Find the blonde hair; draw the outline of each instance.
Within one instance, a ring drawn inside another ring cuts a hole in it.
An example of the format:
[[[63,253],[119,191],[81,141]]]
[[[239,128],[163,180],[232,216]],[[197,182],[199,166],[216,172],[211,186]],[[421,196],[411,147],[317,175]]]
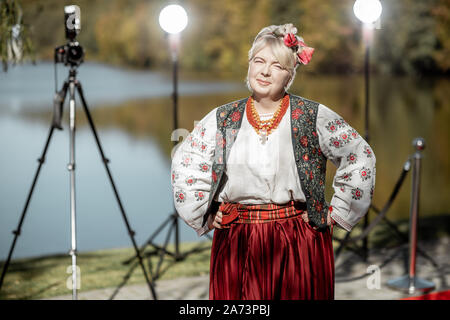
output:
[[[259,32],[255,38],[251,48],[248,53],[249,70],[245,81],[248,89],[252,92],[253,91],[248,80],[248,75],[250,68],[250,62],[260,50],[267,46],[270,47],[273,53],[280,64],[284,68],[289,72],[291,78],[285,87],[285,90],[288,90],[295,78],[298,65],[297,60],[297,53],[293,50],[284,44],[283,36],[288,33],[297,33],[297,29],[291,24],[286,24],[282,25],[273,25],[265,27]],[[303,41],[301,37],[297,36],[297,38]]]

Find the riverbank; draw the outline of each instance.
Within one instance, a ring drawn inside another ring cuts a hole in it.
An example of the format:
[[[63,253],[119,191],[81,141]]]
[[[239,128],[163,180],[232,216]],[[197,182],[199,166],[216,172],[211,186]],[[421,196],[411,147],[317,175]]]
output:
[[[352,250],[344,250],[335,260],[335,299],[399,299],[409,296],[386,287],[386,281],[408,274],[408,242],[399,241],[386,224],[381,224],[374,229],[369,238],[369,258],[366,262]],[[136,254],[131,247],[79,253],[77,263],[80,268],[81,287],[79,291],[79,299],[151,299],[150,291],[146,284],[141,268],[137,263],[129,264],[124,263]],[[66,285],[71,283],[71,261],[69,255],[57,255],[13,260],[6,275],[4,284],[0,294],[0,299],[71,299],[71,292]],[[155,288],[159,299],[208,299],[210,245],[211,240],[200,242],[188,242],[180,244],[180,252],[183,253],[198,247],[203,250],[187,256],[184,260],[176,262],[168,255],[162,263],[160,276],[155,282]],[[435,282],[437,291],[450,289],[450,234],[448,228],[448,215],[420,220],[419,227],[419,239],[417,259],[417,276]],[[148,247],[143,256],[147,267],[149,258],[154,271],[159,259],[152,247]],[[407,231],[407,220],[396,224],[399,230],[403,232]],[[341,238],[346,234],[343,230],[335,227],[335,236]],[[350,236],[357,236],[361,231],[358,225]],[[334,241],[335,254],[339,243]],[[168,250],[173,252],[173,246],[169,245]],[[379,278],[374,278],[378,272]]]
[[[67,254],[13,260],[8,269],[0,295],[0,299],[41,299],[68,294],[72,291],[67,288],[67,283],[71,284],[71,257]],[[136,259],[130,264],[124,263],[135,255],[134,248],[119,248],[89,252],[80,252],[77,257],[77,265],[79,266],[81,283],[80,295],[93,290],[145,283],[143,273]],[[184,260],[176,263],[170,257],[165,258],[161,266],[161,275],[159,280],[171,280],[183,277],[205,276],[209,273],[210,241],[206,241],[199,243],[180,243],[180,252],[185,252],[197,247],[206,249],[188,256]],[[159,255],[150,255],[151,265],[155,268],[159,260]],[[150,246],[144,253],[150,253],[154,251]],[[144,264],[148,268],[149,259],[145,258]],[[169,245],[168,250],[173,252],[173,245]],[[3,271],[3,261],[0,267]]]
[[[389,280],[401,277],[407,273],[407,256],[408,247],[404,245],[396,248],[384,249],[371,249],[367,263],[363,261],[360,257],[348,250],[336,259],[335,300],[395,300],[418,296],[424,293],[418,292],[411,295],[390,288],[385,284]],[[418,253],[417,258],[417,276],[432,282],[437,286],[432,292],[441,292],[450,290],[450,263],[449,255],[450,237],[445,236],[435,240],[420,241],[419,247],[427,253],[431,260]],[[155,283],[155,288],[158,300],[207,300],[209,293],[209,275],[200,275],[202,276],[185,277],[169,280],[160,280]],[[147,300],[152,299],[149,288],[143,284],[136,284],[118,288],[114,287],[82,292],[79,296],[79,300],[105,300],[109,299],[120,300]],[[68,300],[72,299],[71,293],[66,295],[53,297],[52,300]],[[377,273],[379,277],[379,283],[375,278]]]

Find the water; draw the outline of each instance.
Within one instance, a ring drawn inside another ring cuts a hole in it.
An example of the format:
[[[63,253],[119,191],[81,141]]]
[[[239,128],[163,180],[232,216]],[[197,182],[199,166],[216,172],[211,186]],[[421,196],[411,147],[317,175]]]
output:
[[[171,202],[169,172],[170,168],[167,160],[153,141],[137,141],[119,130],[112,129],[101,132],[101,141],[107,157],[111,160],[110,168],[131,225],[137,233],[136,241],[143,243],[150,234],[172,211]],[[15,252],[15,257],[27,256],[68,251],[70,247],[69,171],[65,168],[69,161],[68,130],[62,132],[56,131],[53,137],[33,195]],[[118,205],[91,132],[86,128],[77,132],[76,145],[76,183],[78,247],[80,251],[131,245]],[[1,185],[1,256],[5,257],[12,238],[11,230],[16,227],[38,164],[36,160],[41,153],[47,137],[48,127],[8,116],[0,118],[0,136],[11,139],[0,139],[0,147],[2,151],[0,177]],[[184,240],[197,240],[195,236],[183,228],[182,234]]]
[[[171,95],[173,90],[171,75],[148,71],[131,71],[99,64],[85,63],[78,68],[77,79],[81,82],[90,107],[94,107],[101,104],[117,103],[133,99],[164,97]],[[55,91],[54,70],[53,64],[46,62],[42,62],[35,65],[25,65],[10,68],[7,73],[0,73],[0,112],[18,112],[31,109],[46,110],[52,107],[53,94]],[[187,81],[179,80],[179,94],[184,96],[191,95],[212,94],[235,91],[243,86],[239,83],[220,81],[197,81],[193,80]],[[58,64],[57,68],[58,90],[62,87],[62,83],[68,76],[68,68]]]

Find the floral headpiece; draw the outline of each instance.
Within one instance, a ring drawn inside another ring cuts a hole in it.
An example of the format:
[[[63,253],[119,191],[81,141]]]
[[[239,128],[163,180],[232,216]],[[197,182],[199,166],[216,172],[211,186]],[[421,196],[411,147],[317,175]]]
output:
[[[283,37],[284,44],[295,52],[297,57],[296,64],[300,62],[305,65],[309,63],[312,57],[313,51],[314,53],[314,48],[307,46],[304,42],[302,37],[296,36],[297,30],[292,24],[288,24],[284,26],[283,30],[277,30],[272,32],[274,36],[279,37]]]

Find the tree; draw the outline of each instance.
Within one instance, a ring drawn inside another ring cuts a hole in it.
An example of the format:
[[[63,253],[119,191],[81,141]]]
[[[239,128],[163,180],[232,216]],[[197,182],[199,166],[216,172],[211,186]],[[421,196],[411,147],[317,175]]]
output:
[[[6,72],[8,68],[8,64],[13,63],[14,64],[21,61],[26,58],[30,58],[34,61],[34,48],[29,36],[29,29],[23,20],[22,9],[16,0],[0,0],[0,52],[3,69]]]

